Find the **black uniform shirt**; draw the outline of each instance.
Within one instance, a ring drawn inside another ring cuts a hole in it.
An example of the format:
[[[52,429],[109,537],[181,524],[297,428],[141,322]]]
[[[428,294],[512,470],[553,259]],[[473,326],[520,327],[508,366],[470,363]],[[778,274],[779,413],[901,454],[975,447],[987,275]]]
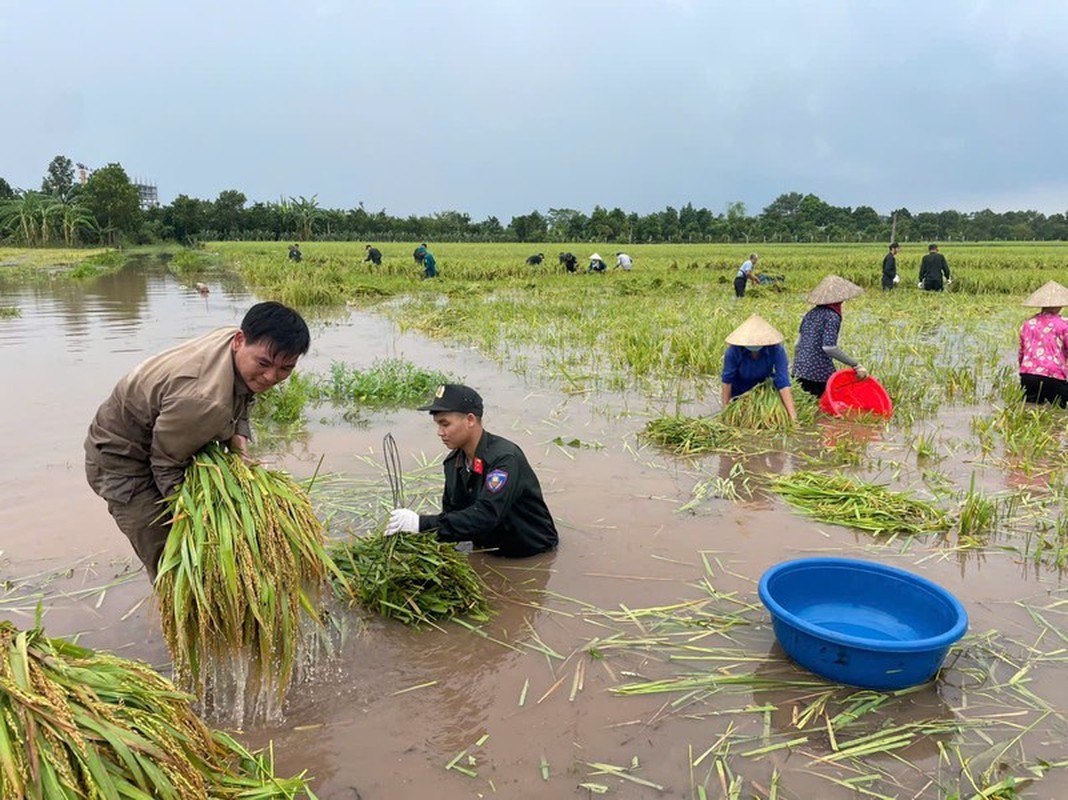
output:
[[[925,283],[941,285],[943,276],[950,279],[950,271],[948,265],[944,256],[936,251],[932,251],[922,257],[919,275],[919,280]]]
[[[512,442],[484,431],[476,450],[474,463],[467,465],[463,450],[454,450],[444,461],[445,485],[441,514],[420,516],[420,531],[434,530],[441,541],[470,541],[479,549],[494,549],[498,555],[513,557],[529,556],[556,548],[558,535],[551,515],[545,503],[537,477],[521,449]]]

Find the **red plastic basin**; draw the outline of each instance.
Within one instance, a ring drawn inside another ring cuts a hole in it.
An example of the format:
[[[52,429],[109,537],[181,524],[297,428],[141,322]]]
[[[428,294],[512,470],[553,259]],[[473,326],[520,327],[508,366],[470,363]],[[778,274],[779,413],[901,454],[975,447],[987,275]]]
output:
[[[833,416],[841,416],[852,411],[866,412],[890,418],[893,410],[892,402],[884,387],[873,376],[860,381],[856,376],[855,370],[850,368],[837,371],[828,379],[825,390],[819,401],[820,409]]]

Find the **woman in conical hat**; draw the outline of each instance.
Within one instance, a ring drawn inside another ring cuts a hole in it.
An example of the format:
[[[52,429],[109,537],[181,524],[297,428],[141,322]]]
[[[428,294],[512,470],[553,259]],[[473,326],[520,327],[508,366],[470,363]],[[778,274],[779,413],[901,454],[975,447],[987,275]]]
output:
[[[1025,300],[1023,306],[1040,308],[1037,314],[1025,321],[1021,328],[1018,360],[1020,380],[1027,402],[1038,403],[1055,403],[1063,407],[1068,403],[1068,322],[1060,316],[1061,309],[1068,304],[1068,288],[1054,281],[1049,281]]]
[[[793,374],[804,390],[817,397],[823,394],[827,381],[836,370],[832,359],[837,360],[855,369],[858,379],[865,379],[868,374],[865,368],[838,347],[838,339],[842,318],[842,303],[860,295],[863,291],[858,285],[836,275],[827,275],[806,298],[814,307],[805,314],[801,321],[799,338],[795,348]]]
[[[793,399],[786,352],[782,343],[785,337],[759,316],[754,314],[727,336],[728,347],[724,357],[721,400],[724,407],[734,398],[743,394],[767,379],[771,379],[791,420],[797,420]]]

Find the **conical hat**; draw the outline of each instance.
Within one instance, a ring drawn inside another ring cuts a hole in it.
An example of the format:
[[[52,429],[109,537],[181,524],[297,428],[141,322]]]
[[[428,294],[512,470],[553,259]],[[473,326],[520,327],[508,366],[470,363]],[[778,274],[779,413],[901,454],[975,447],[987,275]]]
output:
[[[784,336],[760,316],[752,315],[727,336],[725,340],[728,344],[742,346],[762,346],[778,344],[784,341]]]
[[[594,252],[589,258],[591,260],[602,260],[602,258],[599,253]]]
[[[847,280],[836,275],[828,275],[810,292],[806,299],[810,303],[814,305],[824,305],[842,302],[859,296],[863,291],[861,287]]]
[[[1026,307],[1063,307],[1068,306],[1068,288],[1055,281],[1051,280],[1038,289],[1025,300],[1022,305]]]

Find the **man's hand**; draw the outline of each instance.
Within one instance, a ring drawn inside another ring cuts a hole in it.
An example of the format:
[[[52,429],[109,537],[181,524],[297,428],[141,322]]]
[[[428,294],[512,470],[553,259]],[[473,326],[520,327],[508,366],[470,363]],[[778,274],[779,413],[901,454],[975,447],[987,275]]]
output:
[[[923,289],[923,282],[921,281],[917,283],[917,287],[920,289]]]
[[[392,511],[384,533],[384,535],[389,536],[402,532],[409,533],[417,533],[419,530],[419,515],[415,512],[409,509],[400,508]]]
[[[249,439],[241,434],[236,434],[231,437],[228,443],[229,449],[233,452],[238,454],[246,463],[250,464],[254,463],[254,459],[249,455],[248,448]]]
[[[892,282],[896,284],[900,282],[900,277],[899,275],[895,275]]]
[[[854,369],[856,376],[859,380],[863,380],[869,377],[869,373],[863,365],[858,364]]]

